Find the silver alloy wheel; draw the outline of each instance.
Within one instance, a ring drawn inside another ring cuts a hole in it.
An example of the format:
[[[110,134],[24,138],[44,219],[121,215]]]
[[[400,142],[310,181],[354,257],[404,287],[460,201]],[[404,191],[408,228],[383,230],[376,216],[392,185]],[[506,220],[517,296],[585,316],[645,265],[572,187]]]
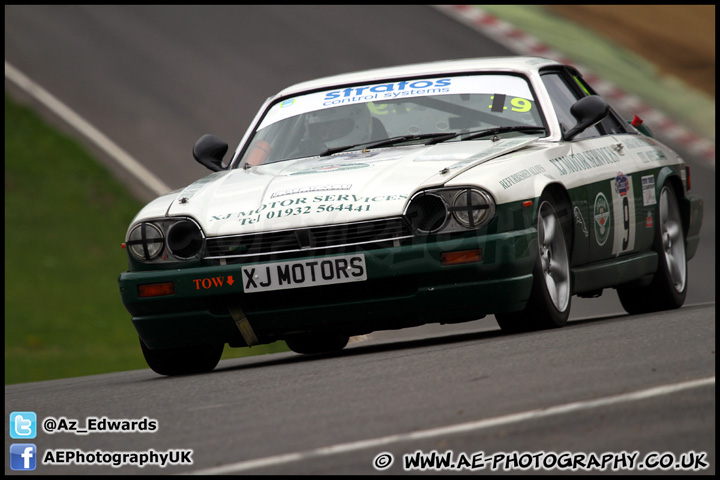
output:
[[[681,217],[677,202],[673,190],[665,186],[661,191],[659,208],[660,224],[660,235],[665,260],[671,280],[676,291],[680,292],[684,291],[686,279],[686,259]]]
[[[543,202],[540,207],[538,218],[538,229],[539,251],[544,282],[553,304],[558,311],[563,312],[567,309],[570,297],[570,278],[569,259],[564,237],[561,228],[559,220],[550,202]]]

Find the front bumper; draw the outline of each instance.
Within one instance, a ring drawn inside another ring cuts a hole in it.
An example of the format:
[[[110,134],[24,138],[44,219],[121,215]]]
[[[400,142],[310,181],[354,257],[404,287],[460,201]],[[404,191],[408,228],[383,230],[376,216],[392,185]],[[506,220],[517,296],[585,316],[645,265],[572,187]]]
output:
[[[532,271],[536,255],[537,231],[533,228],[506,233],[448,238],[423,238],[410,245],[364,251],[368,280],[360,282],[254,293],[244,293],[242,269],[246,264],[214,266],[157,271],[125,272],[120,275],[119,284],[122,300],[141,339],[150,349],[214,343],[228,343],[232,346],[243,346],[247,344],[236,323],[238,310],[246,317],[259,343],[270,343],[293,333],[320,331],[357,335],[378,330],[402,328],[430,323],[449,323],[474,320],[487,314],[520,310],[525,306],[532,287]],[[481,249],[482,261],[443,266],[441,253]],[[173,282],[174,294],[145,298],[138,295],[139,285]]]

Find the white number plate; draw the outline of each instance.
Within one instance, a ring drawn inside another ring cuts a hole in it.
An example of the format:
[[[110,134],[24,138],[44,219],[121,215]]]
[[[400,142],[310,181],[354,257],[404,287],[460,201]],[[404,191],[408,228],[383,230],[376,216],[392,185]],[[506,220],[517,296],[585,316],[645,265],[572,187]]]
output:
[[[245,293],[251,293],[283,289],[300,288],[332,284],[356,282],[367,280],[367,272],[364,255],[360,254],[320,258],[313,258],[298,261],[266,263],[243,267],[243,288]]]

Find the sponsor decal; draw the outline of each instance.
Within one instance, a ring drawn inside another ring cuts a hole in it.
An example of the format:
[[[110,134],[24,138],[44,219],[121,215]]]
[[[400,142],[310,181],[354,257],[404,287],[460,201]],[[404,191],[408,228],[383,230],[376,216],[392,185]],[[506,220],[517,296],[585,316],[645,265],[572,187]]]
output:
[[[584,219],[580,210],[579,207],[575,206],[574,209],[574,214],[576,221],[577,224],[580,224],[584,235],[587,238],[589,235]]]
[[[642,152],[637,152],[637,155],[641,162],[647,164],[666,161],[667,157],[662,151],[653,149],[648,151]]]
[[[577,172],[588,170],[606,165],[615,164],[621,160],[620,156],[614,151],[607,147],[606,147],[575,153],[551,159],[549,161],[559,172],[561,176]]]
[[[531,167],[522,170],[500,180],[499,181],[500,185],[505,189],[506,189],[522,181],[530,178],[534,176],[546,172],[545,168],[541,165],[538,164]]]
[[[353,87],[327,93],[321,107],[330,107],[348,104],[378,102],[382,101],[407,97],[443,94],[447,94],[451,93],[449,86],[452,79],[443,79],[435,81],[422,80],[411,82],[399,82],[395,84],[386,84],[370,86]]]
[[[639,136],[636,138],[632,136],[624,139],[623,142],[627,147],[633,149],[638,148],[642,148],[650,146],[655,146],[654,142],[651,141],[645,137]]]
[[[601,246],[605,244],[609,236],[611,223],[610,205],[603,193],[598,193],[595,199],[594,206],[594,228],[597,244]]]
[[[617,176],[615,178],[615,188],[620,196],[626,196],[629,188],[628,185],[628,177],[623,174],[622,172],[618,172]]]
[[[650,211],[648,211],[645,223],[645,227],[648,228],[652,228],[654,223],[653,220],[652,212]]]
[[[405,202],[408,197],[404,194],[386,194],[371,196],[366,196],[351,194],[327,194],[308,197],[289,198],[263,203],[260,207],[242,211],[210,216],[209,221],[221,221],[233,219],[239,221],[241,225],[251,225],[264,220],[276,220],[285,218],[336,212],[337,213],[357,214],[371,211],[373,205],[388,202]]]
[[[643,206],[653,205],[656,204],[655,188],[655,184],[654,175],[641,177],[643,200]]]
[[[294,98],[292,99],[285,100],[280,103],[280,108],[286,108],[286,107],[294,105],[296,101]]]
[[[206,290],[215,288],[219,288],[225,286],[231,286],[236,282],[232,275],[228,276],[221,276],[204,278],[194,279],[191,281],[194,286],[195,290]]]
[[[351,103],[366,102],[387,100],[424,95],[453,94],[461,93],[494,94],[493,105],[489,108],[504,111],[506,99],[510,99],[511,108],[515,111],[526,112],[532,108],[532,95],[525,80],[518,77],[506,75],[479,75],[477,76],[462,76],[450,78],[428,78],[378,84],[356,86],[325,92],[321,100],[323,106],[330,106]]]
[[[441,79],[405,81],[368,86],[351,87],[326,93],[325,98],[326,102],[331,100],[342,99],[346,101],[371,100],[378,98],[378,94],[383,94],[383,98],[395,98],[401,96],[408,96],[420,94],[437,93],[432,91],[428,92],[428,89],[434,89],[447,87],[451,84],[452,79],[446,78]]]

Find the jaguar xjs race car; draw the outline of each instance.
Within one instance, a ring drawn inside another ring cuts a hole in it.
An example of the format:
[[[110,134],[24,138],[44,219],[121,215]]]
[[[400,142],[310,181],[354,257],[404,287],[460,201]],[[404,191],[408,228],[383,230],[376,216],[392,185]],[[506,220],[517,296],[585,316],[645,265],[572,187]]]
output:
[[[169,375],[208,371],[216,366],[225,345],[243,347],[284,340],[293,352],[316,353],[343,349],[350,337],[379,330],[475,320],[492,313],[502,330],[515,331],[560,327],[567,322],[573,296],[594,297],[613,287],[628,313],[680,308],[687,292],[687,262],[697,252],[703,201],[690,193],[690,170],[678,155],[652,137],[636,119],[630,124],[619,116],[573,68],[546,59],[513,57],[460,60],[373,70],[310,81],[287,88],[266,101],[232,155],[225,161],[228,144],[210,134],[195,143],[194,158],[214,172],[187,187],[157,198],[140,211],[129,227],[125,243],[130,268],[118,277],[122,301],[132,317],[148,365],[158,373]]]

